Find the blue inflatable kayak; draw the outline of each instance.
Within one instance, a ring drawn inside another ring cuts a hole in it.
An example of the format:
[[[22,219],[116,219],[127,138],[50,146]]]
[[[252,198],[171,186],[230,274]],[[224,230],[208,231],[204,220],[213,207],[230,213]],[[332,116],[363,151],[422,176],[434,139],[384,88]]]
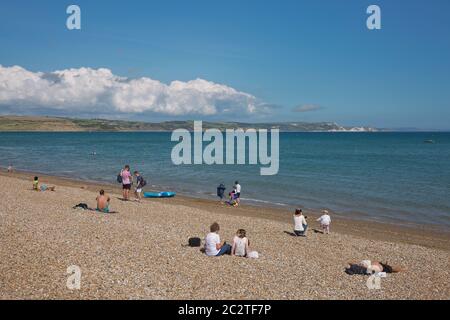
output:
[[[177,194],[174,192],[144,192],[144,194],[143,194],[145,198],[168,198],[173,197]]]

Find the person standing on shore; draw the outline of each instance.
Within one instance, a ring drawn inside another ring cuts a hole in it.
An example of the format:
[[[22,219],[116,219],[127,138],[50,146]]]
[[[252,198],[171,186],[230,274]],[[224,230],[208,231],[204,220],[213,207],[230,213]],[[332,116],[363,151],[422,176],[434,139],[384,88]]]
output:
[[[322,211],[323,215],[316,220],[319,221],[324,234],[330,234],[330,229],[331,219],[329,215],[327,210],[324,210]]]
[[[130,172],[130,167],[131,166],[127,165],[121,171],[120,175],[122,179],[123,195],[123,199],[126,201],[130,200],[129,199],[129,194],[131,187],[131,182],[132,176]]]
[[[294,233],[297,237],[298,236],[306,237],[306,231],[308,226],[304,215],[301,209],[296,209],[294,215]]]
[[[146,185],[146,181],[144,179],[140,174],[138,171],[134,171],[134,175],[136,178],[136,184],[135,193],[136,199],[139,203],[141,201],[142,197],[142,188]]]
[[[237,204],[239,205],[240,203],[241,187],[241,186],[238,181],[235,181],[234,187],[236,199]]]
[[[222,182],[217,188],[217,195],[220,199],[221,204],[223,201],[224,195],[226,188],[224,184]]]

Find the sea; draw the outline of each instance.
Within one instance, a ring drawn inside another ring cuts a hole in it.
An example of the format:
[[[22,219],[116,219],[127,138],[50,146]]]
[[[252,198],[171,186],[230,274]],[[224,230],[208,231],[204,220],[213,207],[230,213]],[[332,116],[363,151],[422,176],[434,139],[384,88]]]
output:
[[[19,170],[96,182],[115,183],[118,172],[126,164],[130,165],[132,171],[139,170],[146,179],[148,189],[163,191],[172,191],[193,197],[216,199],[216,188],[222,182],[229,192],[237,179],[242,187],[241,197],[244,204],[279,207],[289,212],[298,207],[321,210],[325,208],[342,217],[407,225],[433,226],[450,231],[450,132],[336,132],[280,133],[279,142],[279,173],[271,176],[260,176],[260,165],[173,165],[171,158],[172,149],[178,142],[171,141],[171,132],[73,132],[69,133],[29,132],[1,132],[0,137],[0,166],[4,168],[10,165]]]

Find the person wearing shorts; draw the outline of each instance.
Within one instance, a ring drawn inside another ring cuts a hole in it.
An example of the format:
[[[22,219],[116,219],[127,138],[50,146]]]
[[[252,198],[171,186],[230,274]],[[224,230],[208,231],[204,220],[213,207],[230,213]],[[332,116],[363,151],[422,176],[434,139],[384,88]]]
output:
[[[123,195],[123,199],[127,201],[129,200],[129,192],[131,189],[131,182],[132,176],[130,172],[130,166],[128,165],[127,164],[121,172],[120,175],[122,178]]]
[[[144,179],[137,170],[136,172],[135,170],[134,175],[136,178],[136,184],[135,193],[136,199],[139,203],[141,201],[142,197],[142,189],[144,185]]]
[[[98,211],[104,213],[109,213],[110,196],[105,195],[105,191],[103,189],[99,191],[99,195],[96,199],[97,205],[96,211]]]
[[[240,204],[241,188],[241,186],[238,181],[235,181],[234,189],[235,191],[236,201],[238,205]]]

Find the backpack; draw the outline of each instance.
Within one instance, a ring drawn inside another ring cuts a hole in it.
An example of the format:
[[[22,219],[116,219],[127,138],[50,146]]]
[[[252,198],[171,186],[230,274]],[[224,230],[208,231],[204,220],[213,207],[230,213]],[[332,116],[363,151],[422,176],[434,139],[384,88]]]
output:
[[[143,177],[140,183],[140,186],[141,188],[147,185],[147,183],[145,179]]]
[[[123,182],[121,174],[118,174],[117,178],[117,182],[120,183],[122,183]]]
[[[192,247],[200,247],[201,245],[201,239],[197,237],[192,237],[194,238],[189,238],[188,243],[189,246]]]

